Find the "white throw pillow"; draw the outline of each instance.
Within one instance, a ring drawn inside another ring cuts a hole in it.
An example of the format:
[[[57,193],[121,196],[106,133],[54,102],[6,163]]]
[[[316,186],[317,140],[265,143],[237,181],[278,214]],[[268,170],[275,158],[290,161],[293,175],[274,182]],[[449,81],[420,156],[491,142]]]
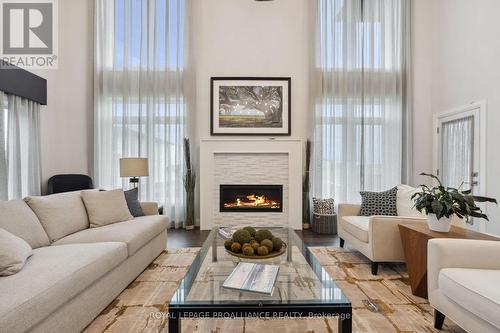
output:
[[[415,188],[404,184],[400,184],[402,185],[398,185],[397,198],[397,215],[404,217],[425,217],[425,214],[419,212],[414,206],[414,201],[410,198],[416,193],[421,192],[421,188]]]
[[[86,210],[82,200],[80,191],[75,191],[44,196],[28,197],[24,199],[36,215],[48,235],[51,242],[54,242],[68,235],[89,228],[89,222]]]
[[[4,229],[0,228],[0,276],[7,276],[15,274],[22,269],[26,261],[33,253],[31,246],[24,240],[10,233]]]
[[[88,214],[90,222],[90,227],[98,227],[114,223],[132,220],[133,218],[128,208],[123,189],[116,189],[118,190],[104,191],[82,191],[82,198]]]

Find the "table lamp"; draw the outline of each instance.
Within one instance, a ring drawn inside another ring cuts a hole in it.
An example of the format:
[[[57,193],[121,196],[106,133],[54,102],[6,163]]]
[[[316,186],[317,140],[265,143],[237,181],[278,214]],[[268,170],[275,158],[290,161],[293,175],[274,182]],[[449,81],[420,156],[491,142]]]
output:
[[[148,158],[120,158],[120,177],[130,177],[130,183],[134,189],[137,187],[139,182],[139,177],[149,176],[148,163]]]

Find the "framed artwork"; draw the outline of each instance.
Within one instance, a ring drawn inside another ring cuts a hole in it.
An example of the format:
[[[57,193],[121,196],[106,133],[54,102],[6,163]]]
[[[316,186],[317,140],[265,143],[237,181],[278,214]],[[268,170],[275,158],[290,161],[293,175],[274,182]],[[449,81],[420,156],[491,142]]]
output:
[[[212,77],[211,82],[211,135],[242,135],[291,136],[291,78],[273,77]]]

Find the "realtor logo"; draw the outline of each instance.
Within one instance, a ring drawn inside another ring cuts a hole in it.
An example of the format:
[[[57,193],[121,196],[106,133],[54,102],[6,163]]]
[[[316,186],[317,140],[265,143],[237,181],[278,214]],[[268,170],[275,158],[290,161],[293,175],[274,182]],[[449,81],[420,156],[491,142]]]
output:
[[[57,5],[56,0],[0,0],[1,10],[0,18],[2,55],[2,59],[6,62],[19,67],[42,68],[55,68],[57,57],[56,55],[57,37],[56,31],[57,27]]]

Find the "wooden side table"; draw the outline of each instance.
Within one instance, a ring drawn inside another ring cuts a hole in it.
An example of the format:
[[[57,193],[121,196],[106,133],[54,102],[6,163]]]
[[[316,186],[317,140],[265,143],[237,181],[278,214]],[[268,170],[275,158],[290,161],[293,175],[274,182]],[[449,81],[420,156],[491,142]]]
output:
[[[500,238],[458,227],[452,226],[450,232],[446,233],[437,232],[429,230],[427,224],[419,223],[399,224],[399,229],[403,247],[410,282],[413,295],[428,299],[427,276],[427,244],[430,239],[437,238],[471,239],[478,240],[495,240],[499,242]]]

